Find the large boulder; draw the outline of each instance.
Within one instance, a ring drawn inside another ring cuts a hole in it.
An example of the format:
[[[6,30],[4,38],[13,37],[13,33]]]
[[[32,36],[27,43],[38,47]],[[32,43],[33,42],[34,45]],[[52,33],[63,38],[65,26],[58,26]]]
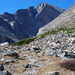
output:
[[[11,56],[17,58],[19,57],[19,54],[13,50],[11,49],[8,50],[2,55],[7,56]]]
[[[9,43],[7,42],[3,42],[5,43],[1,43],[0,46],[9,46]]]

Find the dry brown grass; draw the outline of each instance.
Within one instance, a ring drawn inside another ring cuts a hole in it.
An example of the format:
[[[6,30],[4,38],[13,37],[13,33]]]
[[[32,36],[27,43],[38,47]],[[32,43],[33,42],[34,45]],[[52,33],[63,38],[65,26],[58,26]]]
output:
[[[37,63],[40,63],[38,62],[43,63],[47,65],[39,67],[35,65],[32,65],[32,67],[37,67],[39,71],[38,74],[39,75],[44,75],[47,73],[45,72],[58,71],[60,75],[75,75],[75,73],[73,74],[71,73],[75,71],[72,71],[68,70],[65,68],[63,68],[58,65],[59,62],[60,64],[61,59],[57,57],[58,58],[49,56],[44,56],[38,57],[38,56],[40,53],[36,55],[37,54],[27,52],[21,51],[20,56],[22,58],[24,58],[24,55],[30,54],[28,55],[35,57],[33,58],[37,58]],[[6,65],[4,64],[6,67],[4,68],[14,75],[22,75],[25,71],[26,69],[23,65],[23,64],[27,64],[29,62],[25,59],[26,60],[21,60],[15,59],[11,57],[7,56],[6,56],[1,57],[7,59],[11,60],[9,59],[15,60],[14,64],[13,62],[11,66],[11,64],[7,65],[11,67],[11,69],[8,69]],[[12,67],[15,67],[16,70],[14,71]],[[2,63],[1,61],[0,63]],[[16,62],[16,60],[17,60],[17,61]],[[16,74],[14,74],[14,73],[15,73]],[[26,74],[25,73],[25,75],[26,75]]]
[[[61,67],[58,66],[58,62],[59,63],[61,59],[60,58],[56,58],[47,56],[47,58],[53,59],[47,62],[44,63],[47,65],[39,67],[39,73],[37,74],[41,75],[45,75],[46,72],[57,71],[61,70]]]
[[[2,61],[0,61],[0,64],[4,64],[4,62]]]

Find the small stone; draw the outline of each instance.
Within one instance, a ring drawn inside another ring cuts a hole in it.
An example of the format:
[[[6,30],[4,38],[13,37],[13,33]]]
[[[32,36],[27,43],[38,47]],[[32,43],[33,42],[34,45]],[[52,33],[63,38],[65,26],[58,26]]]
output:
[[[14,63],[16,61],[12,60],[5,60],[5,64]]]
[[[22,65],[26,67],[24,68],[31,68],[31,64],[24,64]]]
[[[59,75],[59,72],[48,72],[44,75]]]

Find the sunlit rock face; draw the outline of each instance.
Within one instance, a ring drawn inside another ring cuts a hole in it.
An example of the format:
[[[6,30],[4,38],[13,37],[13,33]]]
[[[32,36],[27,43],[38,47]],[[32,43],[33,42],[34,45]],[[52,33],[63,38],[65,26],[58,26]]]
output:
[[[4,28],[5,28],[5,31],[5,32],[3,32],[2,32],[3,30],[4,31],[4,30],[2,29],[2,31],[1,30],[2,33],[1,35],[4,36],[8,37],[9,34],[8,33],[9,32],[11,35],[11,39],[15,41],[25,39],[23,38],[28,38],[33,36],[37,36],[36,35],[39,29],[40,28],[48,23],[54,19],[58,16],[63,12],[64,12],[64,10],[55,6],[47,4],[48,3],[42,3],[40,4],[35,8],[32,6],[27,9],[21,9],[17,10],[14,14],[10,14],[7,12],[3,13],[5,14],[0,15],[0,22],[1,22],[0,25],[2,28]],[[2,22],[1,20],[1,18],[3,20]],[[8,32],[6,33],[6,32],[7,29]],[[3,42],[6,41],[5,39]],[[3,34],[5,33],[5,35]],[[10,39],[10,36],[9,37]]]

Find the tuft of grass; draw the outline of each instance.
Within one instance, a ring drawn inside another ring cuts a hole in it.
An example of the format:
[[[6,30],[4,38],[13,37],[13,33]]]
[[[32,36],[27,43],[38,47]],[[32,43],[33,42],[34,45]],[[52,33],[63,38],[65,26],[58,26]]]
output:
[[[42,34],[38,36],[45,37],[47,35],[53,34],[57,34],[58,32],[63,31],[63,32],[66,31],[69,33],[71,33],[75,32],[75,31],[73,31],[75,28],[70,28],[64,27],[66,28],[60,28],[56,30],[53,30],[43,34]]]
[[[75,28],[60,28],[57,30],[66,31],[73,31]]]
[[[45,37],[46,35],[55,34],[58,32],[59,32],[59,30],[54,30],[50,31],[46,33],[45,33],[38,36]]]
[[[0,64],[4,64],[4,61],[0,61]]]
[[[13,43],[10,45],[18,45],[16,46],[28,44],[36,39],[38,37],[32,37],[34,38],[30,38],[24,39],[18,42]]]
[[[70,70],[74,70],[75,72],[75,59],[69,59],[71,60],[67,60],[63,62],[59,63],[59,65],[61,68],[65,68]]]
[[[74,37],[75,37],[75,35],[71,36]]]

